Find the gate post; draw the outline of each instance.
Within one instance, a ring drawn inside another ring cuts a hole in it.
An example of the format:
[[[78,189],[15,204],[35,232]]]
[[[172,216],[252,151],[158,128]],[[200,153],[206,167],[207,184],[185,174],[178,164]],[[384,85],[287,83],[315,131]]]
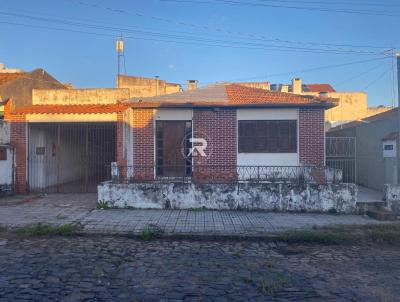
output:
[[[118,163],[116,162],[112,162],[111,165],[111,179],[113,183],[118,183],[119,181],[119,170]]]

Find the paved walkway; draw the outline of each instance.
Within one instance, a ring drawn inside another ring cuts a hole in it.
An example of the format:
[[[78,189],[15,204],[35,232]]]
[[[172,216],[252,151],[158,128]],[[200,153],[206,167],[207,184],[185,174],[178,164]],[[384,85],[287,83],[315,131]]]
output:
[[[383,201],[383,192],[369,188],[362,186],[358,185],[358,201],[361,202],[376,202]]]
[[[287,230],[309,228],[316,226],[322,226],[346,224],[372,224],[380,222],[367,217],[355,215],[338,215],[316,214],[237,211],[201,211],[179,210],[147,210],[115,209],[102,210],[96,209],[96,194],[52,194],[13,205],[7,204],[0,199],[0,225],[7,227],[19,227],[34,223],[49,223],[57,225],[69,223],[79,223],[83,225],[85,232],[94,233],[126,233],[130,232],[137,233],[150,224],[155,224],[159,226],[168,234],[234,235],[258,236]]]

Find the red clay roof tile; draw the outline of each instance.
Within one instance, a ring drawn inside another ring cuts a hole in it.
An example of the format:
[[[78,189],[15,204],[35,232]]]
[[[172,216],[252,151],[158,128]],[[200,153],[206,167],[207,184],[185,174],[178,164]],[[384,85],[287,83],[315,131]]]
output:
[[[336,92],[336,90],[329,84],[306,84],[307,91],[312,92]]]
[[[6,83],[10,82],[19,77],[23,75],[25,73],[0,73],[0,85],[2,85]]]

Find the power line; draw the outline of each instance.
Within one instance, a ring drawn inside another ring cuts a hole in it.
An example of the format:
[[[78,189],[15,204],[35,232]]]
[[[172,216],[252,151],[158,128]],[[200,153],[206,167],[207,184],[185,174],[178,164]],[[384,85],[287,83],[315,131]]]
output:
[[[341,81],[335,84],[337,85],[341,85],[345,83],[349,83],[349,82],[365,75],[379,68],[380,67],[382,67],[382,63],[379,63],[379,64],[360,73],[345,80]]]
[[[376,61],[387,59],[390,57],[379,57],[381,58],[376,58],[367,60],[363,60],[337,64],[328,65],[316,67],[311,68],[279,73],[263,75],[245,78],[239,78],[228,80],[226,81],[228,82],[249,81],[259,79],[267,79],[273,77],[277,77],[289,75],[295,75],[312,72],[323,70],[331,69],[348,66],[366,63]],[[207,83],[203,85],[211,84],[211,82]]]
[[[362,90],[366,90],[367,89],[378,82],[380,79],[388,73],[389,69],[387,69],[381,74],[379,74],[377,78],[376,78],[365,86]]]
[[[373,3],[368,3],[350,2],[346,2],[336,1],[332,2],[320,1],[305,1],[285,0],[257,0],[260,2],[271,2],[286,3],[307,4],[312,4],[333,5],[337,5],[356,6],[360,6],[369,7],[367,6],[374,7],[400,7],[400,5],[396,4]]]
[[[259,7],[281,8],[298,10],[315,11],[334,13],[342,13],[351,14],[366,15],[379,16],[400,17],[400,14],[395,14],[388,11],[364,10],[341,9],[318,7],[310,7],[290,5],[282,5],[262,3],[252,3],[236,1],[232,0],[209,1],[180,0],[159,0],[162,2],[188,3],[194,4],[233,5]]]
[[[172,35],[150,32],[135,30],[125,30],[127,33],[134,33],[137,35],[146,35],[146,37],[134,36],[125,36],[125,38],[161,42],[165,42],[183,44],[188,44],[218,47],[245,49],[253,49],[297,52],[316,53],[345,54],[386,55],[382,52],[363,51],[357,50],[323,49],[288,46],[276,45],[257,43],[245,43],[238,41],[233,41],[210,39],[187,36]],[[52,30],[80,33],[101,36],[117,37],[117,34],[113,35],[72,29],[20,23],[14,22],[0,21],[0,23],[5,24]],[[95,29],[100,29],[109,31],[120,32],[124,30],[120,28],[105,27],[87,24],[66,22],[65,25],[71,25],[80,27],[84,26]],[[50,22],[59,22],[59,20],[55,20],[39,18]],[[155,37],[160,37],[165,39],[153,38],[148,38],[148,36]],[[21,17],[31,18],[31,16],[24,15]],[[0,12],[0,14],[7,14],[9,13]]]
[[[97,4],[86,3],[82,1],[72,0],[64,0],[74,4],[92,8],[105,10],[110,12],[117,13],[129,14],[137,17],[141,17],[146,18],[157,21],[176,25],[180,26],[184,26],[204,31],[209,31],[211,30],[220,33],[239,36],[254,39],[269,41],[269,42],[274,41],[279,43],[300,44],[305,45],[342,47],[379,48],[384,49],[388,49],[388,46],[364,45],[343,44],[323,43],[290,40],[278,38],[265,37],[265,36],[252,33],[240,32],[228,30],[221,28],[215,27],[211,27],[206,25],[202,25],[181,21],[158,17],[159,16],[148,15],[141,12],[133,11],[129,11],[124,9],[120,9],[114,8],[108,6],[104,6]]]

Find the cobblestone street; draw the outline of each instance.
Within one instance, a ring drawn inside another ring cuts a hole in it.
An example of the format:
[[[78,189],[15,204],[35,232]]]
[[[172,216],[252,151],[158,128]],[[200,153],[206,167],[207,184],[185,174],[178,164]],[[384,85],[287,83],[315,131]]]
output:
[[[400,259],[399,246],[345,246],[291,245],[249,241],[225,241],[221,242],[199,241],[172,241],[167,239],[144,242],[122,237],[102,237],[98,236],[39,238],[27,239],[3,236],[0,240],[0,301],[136,301],[302,301],[396,301],[400,295]]]

